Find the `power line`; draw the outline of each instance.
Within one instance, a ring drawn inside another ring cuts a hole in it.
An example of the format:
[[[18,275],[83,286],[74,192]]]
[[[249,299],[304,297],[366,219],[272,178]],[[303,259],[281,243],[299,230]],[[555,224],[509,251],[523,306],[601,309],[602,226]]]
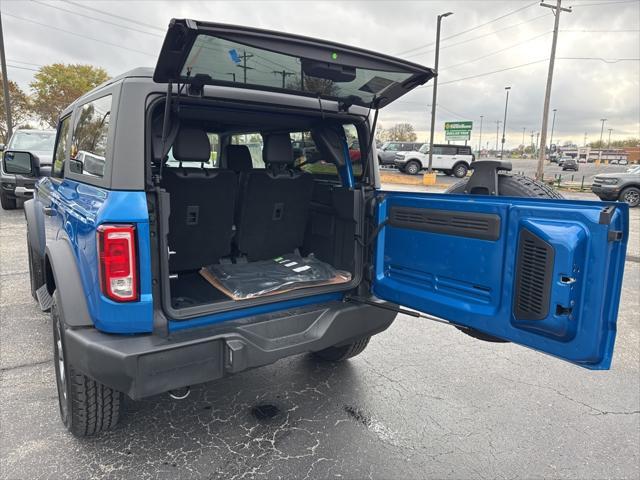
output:
[[[548,31],[543,33],[527,39],[523,41],[516,43],[504,48],[474,59],[473,60],[469,60],[452,65],[441,68],[440,67],[440,71],[453,68],[475,62],[482,59],[501,53],[512,48],[518,47],[531,41],[542,37],[547,35],[553,31]]]
[[[442,38],[441,41],[445,41],[449,39],[453,38],[478,29],[514,14],[531,7],[537,4],[539,2],[534,2],[523,7],[517,9],[508,13],[495,18],[482,24],[477,25],[468,29],[454,34],[447,37]],[[434,43],[424,45],[420,46],[395,54],[397,56],[404,55],[407,53],[429,47],[434,45]]]
[[[166,32],[166,28],[162,28],[157,26],[145,23],[137,20],[133,20],[127,17],[114,14],[103,10],[88,6],[82,3],[74,1],[68,0],[62,0],[63,2],[108,16],[114,18],[122,20],[157,31]]]
[[[67,9],[51,4],[46,3],[39,0],[31,0],[32,2],[65,12],[78,16],[100,22],[120,28],[156,37],[163,38],[163,35],[158,34],[145,31],[106,20],[84,14],[71,10]]]
[[[534,17],[528,20],[511,25],[500,29],[496,30],[459,42],[445,46],[440,48],[441,50],[445,49],[450,48],[464,44],[499,33],[534,21],[547,16],[552,15],[552,13],[544,13],[544,14]],[[427,51],[406,55],[406,57],[411,57],[419,55],[426,55],[434,50],[427,50]]]
[[[39,69],[35,69],[33,68],[15,65],[7,64],[7,67],[16,69],[27,70],[37,72],[39,72]]]
[[[61,28],[56,27],[40,22],[5,12],[2,13],[5,15],[14,18],[58,31],[68,34],[114,47],[120,48],[126,50],[137,53],[156,58],[157,56],[150,53],[116,44],[99,39],[98,39],[81,34]]]
[[[638,1],[636,0],[615,0],[613,1],[603,2],[587,4],[577,4],[573,6],[579,8],[584,7],[606,5],[608,5],[626,3],[635,3]]]
[[[564,60],[596,60],[611,64],[620,62],[625,61],[640,61],[640,58],[627,58],[611,59],[607,59],[600,57],[557,57],[557,59]]]

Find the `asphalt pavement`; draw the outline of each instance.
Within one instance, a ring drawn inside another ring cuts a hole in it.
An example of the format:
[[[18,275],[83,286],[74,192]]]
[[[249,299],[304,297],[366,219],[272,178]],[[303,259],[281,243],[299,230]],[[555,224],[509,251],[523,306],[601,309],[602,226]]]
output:
[[[448,326],[400,315],[390,329],[374,338],[363,354],[341,365],[324,365],[302,355],[215,382],[195,387],[187,401],[173,401],[165,394],[142,401],[128,401],[126,416],[115,430],[91,439],[78,440],[65,431],[59,419],[52,358],[50,318],[39,310],[30,296],[23,211],[0,212],[0,479],[195,478],[408,478],[640,478],[640,267],[638,249],[640,209],[632,210],[632,237],[625,275],[613,368],[609,371],[588,371],[518,346],[480,342]]]

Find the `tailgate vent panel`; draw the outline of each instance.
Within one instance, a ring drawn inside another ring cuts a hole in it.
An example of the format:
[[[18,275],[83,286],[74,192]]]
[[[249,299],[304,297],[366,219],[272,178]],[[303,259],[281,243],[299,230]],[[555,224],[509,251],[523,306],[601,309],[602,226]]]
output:
[[[517,320],[541,320],[547,318],[549,311],[550,295],[555,252],[552,246],[528,230],[523,229],[520,232],[516,265],[516,285],[514,303],[514,314]]]

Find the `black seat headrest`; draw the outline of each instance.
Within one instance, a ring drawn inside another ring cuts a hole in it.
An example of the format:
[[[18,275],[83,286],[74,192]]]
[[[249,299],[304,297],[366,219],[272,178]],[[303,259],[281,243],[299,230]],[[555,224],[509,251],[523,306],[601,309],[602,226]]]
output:
[[[293,164],[294,160],[293,155],[293,150],[291,140],[289,134],[272,134],[264,137],[263,154],[263,159],[266,164]]]
[[[208,163],[210,160],[211,148],[208,136],[205,130],[195,127],[187,127],[181,126],[178,132],[173,147],[173,157],[180,162],[193,162]]]
[[[245,145],[233,145],[231,144],[226,146],[226,150],[227,167],[237,173],[249,171],[253,169],[253,164],[251,154],[249,148]]]

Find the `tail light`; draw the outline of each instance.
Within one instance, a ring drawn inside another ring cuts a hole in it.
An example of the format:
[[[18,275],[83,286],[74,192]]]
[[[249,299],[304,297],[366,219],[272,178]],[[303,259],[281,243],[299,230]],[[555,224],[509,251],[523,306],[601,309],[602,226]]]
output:
[[[135,227],[131,225],[100,225],[97,230],[97,236],[99,263],[99,273],[102,293],[112,300],[121,302],[138,301],[138,280],[135,233]]]

